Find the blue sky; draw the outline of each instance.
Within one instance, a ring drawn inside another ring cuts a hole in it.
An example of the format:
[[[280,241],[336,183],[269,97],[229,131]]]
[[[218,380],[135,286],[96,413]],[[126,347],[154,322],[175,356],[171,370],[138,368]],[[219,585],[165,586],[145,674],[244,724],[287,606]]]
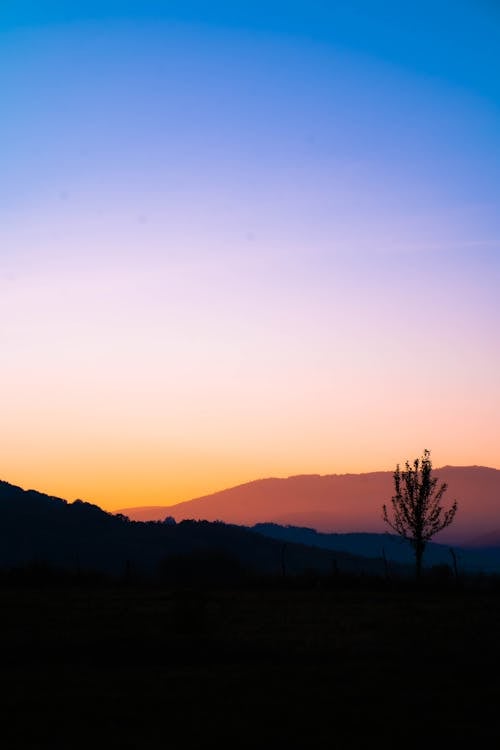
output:
[[[124,0],[73,2],[42,0],[4,2],[2,9],[2,28],[8,30],[17,28],[92,21],[127,20],[137,22],[162,19],[229,29],[242,28],[252,32],[272,32],[291,35],[316,42],[333,43],[389,60],[419,71],[482,91],[487,96],[498,97],[497,54],[498,30],[500,12],[494,0],[441,0],[402,6],[397,0],[382,2],[359,0],[332,2],[231,2],[147,1],[128,2]]]
[[[222,191],[236,178],[242,196],[265,176],[270,190],[283,191],[282,181],[316,180],[321,197],[336,183],[344,183],[345,202],[354,190],[365,214],[393,211],[401,218],[412,207],[409,230],[414,235],[418,215],[438,205],[465,244],[497,241],[499,79],[497,43],[499,31],[498,13],[487,3],[424,3],[402,14],[397,3],[95,3],[15,3],[3,11],[3,86],[7,114],[1,127],[7,148],[4,157],[3,205],[15,203],[16,188],[38,194],[51,178],[61,197],[67,197],[69,176],[77,174],[80,190],[90,183],[94,192],[100,172],[126,183],[131,180],[163,181],[168,167],[171,182],[187,182],[191,174],[198,188],[216,178]],[[306,208],[322,226],[321,200],[312,189],[299,197],[314,202]],[[372,198],[382,180],[387,184],[385,203],[380,207]]]

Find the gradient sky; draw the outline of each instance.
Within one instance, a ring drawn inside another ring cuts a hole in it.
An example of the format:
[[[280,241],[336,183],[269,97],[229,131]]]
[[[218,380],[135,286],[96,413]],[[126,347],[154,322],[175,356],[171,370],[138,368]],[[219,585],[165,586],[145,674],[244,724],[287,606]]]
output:
[[[111,509],[133,505],[172,503],[263,476],[387,470],[429,448],[435,465],[481,464],[500,468],[500,10],[494,0],[426,0],[412,4],[359,0],[340,2],[147,2],[8,0],[0,4],[0,479],[72,499],[79,497]]]

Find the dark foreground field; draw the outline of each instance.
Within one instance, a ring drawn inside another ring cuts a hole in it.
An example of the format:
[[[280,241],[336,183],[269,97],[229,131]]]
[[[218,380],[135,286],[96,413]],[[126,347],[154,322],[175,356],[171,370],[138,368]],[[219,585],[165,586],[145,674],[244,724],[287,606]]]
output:
[[[420,590],[359,587],[321,589],[266,587],[233,591],[158,590],[149,587],[6,588],[1,589],[2,746],[6,748],[202,748],[206,746],[278,748],[289,746],[310,748],[383,746],[387,748],[424,746],[442,742],[451,747],[488,742],[498,747],[500,720],[500,594],[492,591]]]

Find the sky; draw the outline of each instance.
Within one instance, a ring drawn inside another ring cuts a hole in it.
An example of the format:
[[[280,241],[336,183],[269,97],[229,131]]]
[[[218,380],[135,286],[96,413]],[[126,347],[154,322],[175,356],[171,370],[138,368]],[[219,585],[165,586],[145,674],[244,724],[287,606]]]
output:
[[[70,499],[82,498],[110,510],[131,506],[175,503],[260,477],[387,470],[430,449],[434,465],[483,465],[500,468],[500,8],[494,0],[426,0],[413,4],[359,0],[332,2],[201,2],[5,0],[0,8],[0,479]]]

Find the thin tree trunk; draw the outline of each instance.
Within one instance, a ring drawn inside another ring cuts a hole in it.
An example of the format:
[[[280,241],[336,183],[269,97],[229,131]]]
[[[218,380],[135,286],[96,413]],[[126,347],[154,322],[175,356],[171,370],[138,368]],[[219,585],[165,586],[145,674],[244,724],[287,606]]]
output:
[[[419,581],[421,577],[422,569],[422,562],[423,558],[424,546],[421,542],[417,541],[415,545],[415,550],[416,572],[416,580]]]
[[[286,556],[285,556],[287,544],[288,543],[284,542],[281,549],[281,567],[282,577],[285,578],[286,576]]]
[[[458,583],[459,577],[458,570],[457,559],[455,551],[451,546],[449,549],[453,562],[453,569],[455,578],[455,582]]]
[[[382,550],[382,556],[384,565],[385,577],[388,582],[390,580],[390,576],[388,563],[385,551],[385,547],[383,545]]]

